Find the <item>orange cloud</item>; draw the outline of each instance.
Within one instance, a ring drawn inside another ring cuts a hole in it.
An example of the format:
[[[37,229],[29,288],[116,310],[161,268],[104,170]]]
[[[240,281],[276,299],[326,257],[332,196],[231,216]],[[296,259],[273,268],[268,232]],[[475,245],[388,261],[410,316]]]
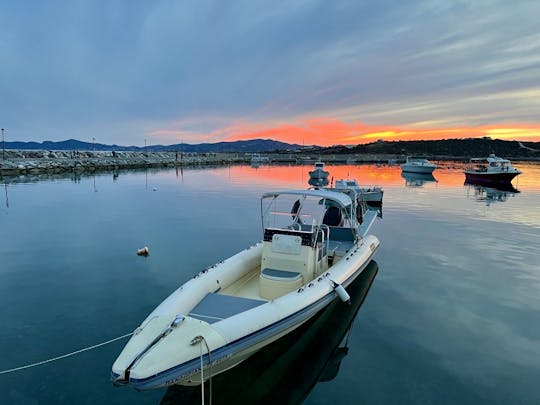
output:
[[[488,136],[499,139],[531,141],[540,141],[540,124],[512,124],[469,127],[429,128],[396,127],[368,125],[361,123],[349,123],[333,119],[309,119],[296,124],[280,124],[264,128],[253,128],[245,127],[240,130],[231,129],[228,141],[254,139],[272,139],[290,143],[305,144],[314,144],[324,146],[339,144],[355,144],[368,143],[378,139],[393,140],[430,140],[454,138],[464,138]]]
[[[310,118],[295,122],[273,123],[262,124],[258,123],[242,122],[222,127],[208,133],[200,133],[178,129],[157,129],[151,132],[151,136],[158,138],[162,137],[169,141],[175,137],[177,141],[192,142],[199,142],[203,140],[207,142],[230,141],[257,139],[271,139],[295,144],[299,144],[327,146],[341,144],[356,144],[369,143],[378,139],[391,140],[432,140],[454,138],[465,138],[489,136],[493,138],[511,140],[534,141],[540,141],[540,123],[490,125],[471,127],[452,127],[432,128],[409,126],[400,127],[396,126],[370,125],[359,122],[349,122],[326,118]]]

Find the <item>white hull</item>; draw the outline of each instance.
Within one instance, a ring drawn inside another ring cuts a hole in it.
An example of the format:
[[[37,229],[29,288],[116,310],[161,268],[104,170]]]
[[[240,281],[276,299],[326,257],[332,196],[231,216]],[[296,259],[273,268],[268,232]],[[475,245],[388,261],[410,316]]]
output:
[[[436,166],[434,165],[421,165],[407,164],[407,163],[400,166],[402,167],[402,171],[411,173],[430,174],[435,170]]]
[[[340,180],[336,180],[335,187],[338,190],[352,190],[356,193],[356,197],[361,201],[375,203],[382,203],[384,190],[379,186],[360,186],[357,181],[353,179],[349,180],[342,179]]]
[[[380,189],[371,191],[371,190],[360,189],[359,196],[363,201],[370,202],[382,202],[383,196],[383,191]]]
[[[200,359],[202,346],[205,379],[236,365],[258,350],[298,327],[331,302],[337,296],[330,280],[346,287],[361,272],[371,259],[379,244],[378,238],[368,235],[351,248],[345,259],[339,261],[322,274],[299,289],[243,312],[211,324],[191,316],[192,309],[208,294],[216,292],[216,286],[223,286],[227,292],[227,284],[241,277],[243,272],[247,277],[253,269],[258,272],[256,263],[260,263],[262,248],[261,244],[245,250],[200,274],[186,283],[172,294],[145,319],[113,365],[112,376],[115,380],[126,379],[126,369],[130,369],[127,381],[138,390],[154,389],[174,384],[195,385],[200,383]],[[139,359],[134,361],[162,331],[166,329],[178,314],[185,314],[185,319]],[[210,357],[203,343],[191,344],[193,337],[203,335],[210,349]]]
[[[261,210],[263,222],[263,241],[201,272],[177,289],[150,314],[136,330],[112,367],[112,379],[116,385],[130,385],[139,390],[147,390],[176,384],[195,385],[234,366],[265,346],[297,328],[333,301],[337,297],[346,302],[349,298],[345,289],[367,266],[379,245],[377,237],[366,234],[378,213],[367,211],[360,222],[357,217],[358,201],[341,192],[316,189],[264,193],[261,200]]]

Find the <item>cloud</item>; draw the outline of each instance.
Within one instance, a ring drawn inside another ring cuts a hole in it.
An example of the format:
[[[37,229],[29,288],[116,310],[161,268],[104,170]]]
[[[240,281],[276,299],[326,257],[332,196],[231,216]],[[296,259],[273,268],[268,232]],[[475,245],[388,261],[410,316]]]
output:
[[[376,127],[471,127],[504,124],[539,123],[540,37],[536,28],[540,6],[533,2],[509,2],[371,1],[290,1],[280,5],[254,1],[203,1],[199,2],[153,1],[54,1],[28,4],[9,0],[1,3],[0,48],[3,62],[0,66],[0,106],[2,124],[13,138],[43,140],[95,136],[105,142],[129,144],[147,137],[162,139],[219,140],[229,138],[239,125],[261,128],[292,127],[307,140],[317,125],[304,123],[315,117],[334,124],[335,143],[345,135],[338,127],[340,122],[347,127],[361,122]]]

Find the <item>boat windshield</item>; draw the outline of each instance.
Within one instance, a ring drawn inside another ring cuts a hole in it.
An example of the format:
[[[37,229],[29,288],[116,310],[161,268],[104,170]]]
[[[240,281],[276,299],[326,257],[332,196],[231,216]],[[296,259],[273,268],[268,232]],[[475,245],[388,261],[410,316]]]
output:
[[[264,229],[269,228],[288,229],[286,228],[304,229],[321,225],[328,210],[339,210],[343,218],[343,226],[351,226],[351,209],[352,203],[349,197],[341,193],[340,200],[334,200],[323,193],[310,193],[306,192],[305,194],[299,193],[282,193],[263,196],[261,202],[262,224]]]

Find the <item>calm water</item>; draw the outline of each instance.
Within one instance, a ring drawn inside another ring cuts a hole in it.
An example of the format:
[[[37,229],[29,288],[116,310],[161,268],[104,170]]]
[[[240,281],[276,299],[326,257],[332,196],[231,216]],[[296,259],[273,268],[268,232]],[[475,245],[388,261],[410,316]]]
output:
[[[517,164],[524,172],[516,182],[519,194],[464,186],[461,167],[449,164],[433,173],[437,181],[403,178],[398,166],[328,166],[333,178],[356,177],[363,184],[381,184],[385,189],[383,216],[371,230],[382,242],[369,280],[360,280],[359,301],[367,294],[348,334],[348,349],[324,350],[319,341],[328,342],[327,348],[338,344],[355,311],[331,308],[308,328],[265,352],[215,383],[214,400],[227,398],[227,379],[237,382],[257,373],[272,376],[293,368],[300,371],[271,391],[284,400],[304,398],[306,403],[443,403],[540,403],[540,165]],[[0,181],[0,371],[57,356],[131,332],[172,290],[202,269],[261,239],[259,194],[269,190],[306,187],[308,166],[248,167],[202,169],[129,172],[78,178],[62,177],[31,182],[9,179]],[[126,341],[122,341],[53,363],[0,376],[0,403],[172,403],[192,397],[181,390],[142,392],[110,386],[110,367]],[[263,392],[275,378],[263,377],[245,383],[250,392]],[[147,245],[151,256],[144,258],[134,255],[137,249]],[[282,368],[271,367],[265,358],[278,359]]]

